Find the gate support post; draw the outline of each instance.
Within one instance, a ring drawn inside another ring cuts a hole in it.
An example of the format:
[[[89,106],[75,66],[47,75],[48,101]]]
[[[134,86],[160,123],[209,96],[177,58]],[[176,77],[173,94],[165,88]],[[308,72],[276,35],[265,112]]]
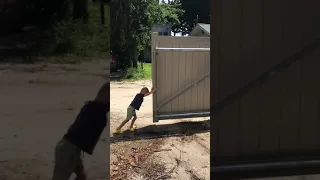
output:
[[[156,51],[157,43],[156,38],[157,40],[158,35],[155,31],[151,36],[151,50],[152,58],[151,56],[152,72],[152,87],[157,87],[157,76],[156,67],[157,63],[156,58]],[[155,93],[152,94],[153,102],[153,121],[154,123],[159,121],[159,120],[156,115],[156,104],[157,94]]]

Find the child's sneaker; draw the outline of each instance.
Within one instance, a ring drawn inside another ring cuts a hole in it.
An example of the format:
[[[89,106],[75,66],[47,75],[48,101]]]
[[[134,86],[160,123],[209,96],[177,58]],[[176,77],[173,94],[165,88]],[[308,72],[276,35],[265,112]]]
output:
[[[128,130],[132,131],[135,131],[137,127],[137,126],[134,125],[133,127]]]
[[[114,134],[121,134],[123,132],[120,130],[115,130]]]

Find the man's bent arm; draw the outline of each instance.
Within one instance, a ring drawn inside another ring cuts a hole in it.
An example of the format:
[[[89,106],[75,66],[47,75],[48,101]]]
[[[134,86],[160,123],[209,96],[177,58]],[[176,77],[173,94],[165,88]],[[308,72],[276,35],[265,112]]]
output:
[[[98,92],[96,98],[95,96],[95,101],[107,104],[110,104],[110,83],[109,81],[105,83],[104,83]]]

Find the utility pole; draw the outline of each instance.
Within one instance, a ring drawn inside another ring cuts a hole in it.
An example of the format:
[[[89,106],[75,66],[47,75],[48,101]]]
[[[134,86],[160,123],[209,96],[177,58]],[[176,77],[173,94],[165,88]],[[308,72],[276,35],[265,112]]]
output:
[[[196,19],[196,24],[198,24],[199,20],[199,16],[197,14]]]

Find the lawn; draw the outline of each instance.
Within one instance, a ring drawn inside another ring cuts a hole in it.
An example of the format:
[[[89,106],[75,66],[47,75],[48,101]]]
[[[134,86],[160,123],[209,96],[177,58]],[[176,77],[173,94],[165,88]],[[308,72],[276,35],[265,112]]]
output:
[[[139,64],[137,69],[133,68],[129,68],[126,72],[124,76],[124,79],[131,80],[131,81],[140,80],[151,80],[152,76],[152,64],[150,63],[143,63],[143,68],[141,64]]]
[[[144,63],[143,67],[144,65],[144,72],[143,70],[144,74],[144,78],[147,79],[151,79],[152,77],[152,64],[150,63]]]

